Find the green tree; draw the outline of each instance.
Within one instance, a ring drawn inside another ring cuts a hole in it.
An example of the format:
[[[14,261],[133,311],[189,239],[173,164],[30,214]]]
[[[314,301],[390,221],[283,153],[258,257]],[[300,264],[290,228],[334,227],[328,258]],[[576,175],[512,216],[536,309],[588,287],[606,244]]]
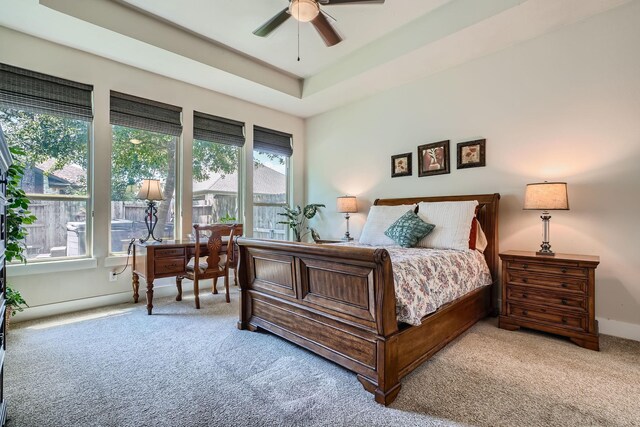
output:
[[[111,184],[111,200],[134,201],[138,185],[146,178],[156,178],[164,182],[164,201],[160,203],[158,215],[159,219],[158,229],[162,230],[167,222],[171,220],[169,209],[175,192],[176,144],[177,138],[173,136],[119,126],[113,126]],[[88,159],[88,137],[91,123],[66,118],[14,110],[0,111],[0,121],[9,145],[16,147],[25,154],[19,159],[25,164],[26,173],[21,186],[26,189],[32,188],[32,166],[51,158],[55,159],[54,166],[47,172],[52,173],[70,164],[74,164],[86,168]],[[213,173],[230,174],[236,171],[238,160],[238,148],[201,141],[194,141],[193,152],[193,176],[196,181],[208,180]],[[75,192],[86,192],[86,184]]]

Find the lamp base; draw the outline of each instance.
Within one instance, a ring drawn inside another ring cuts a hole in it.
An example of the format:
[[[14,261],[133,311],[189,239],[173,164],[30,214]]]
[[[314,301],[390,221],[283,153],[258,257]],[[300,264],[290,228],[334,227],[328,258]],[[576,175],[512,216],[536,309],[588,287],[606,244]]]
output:
[[[146,238],[139,238],[139,242],[142,243],[143,243],[147,242],[150,238],[158,242],[162,242],[162,240],[161,238],[157,238],[152,234],[148,234]]]
[[[341,241],[352,241],[355,239],[349,236],[343,236],[341,239]]]
[[[157,214],[157,210],[155,202],[149,199],[147,208],[145,211],[145,224],[147,228],[148,232],[147,236],[144,239],[140,237],[139,242],[144,243],[151,238],[155,241],[160,242],[163,240],[154,236],[154,230],[156,225],[158,221]]]
[[[544,210],[541,217],[543,224],[543,240],[541,246],[540,244],[541,249],[535,253],[540,256],[555,256],[555,253],[551,250],[551,246],[549,242],[549,224],[551,216],[548,211]]]
[[[541,250],[536,252],[536,255],[541,256],[555,256],[555,253],[552,251],[547,251]]]

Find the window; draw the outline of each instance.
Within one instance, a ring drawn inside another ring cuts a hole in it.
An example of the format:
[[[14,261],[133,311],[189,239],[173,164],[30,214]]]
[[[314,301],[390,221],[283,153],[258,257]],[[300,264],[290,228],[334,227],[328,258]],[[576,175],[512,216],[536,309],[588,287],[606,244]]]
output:
[[[126,251],[130,240],[134,238],[144,238],[147,234],[145,218],[146,201],[135,199],[143,179],[156,179],[160,180],[164,200],[157,202],[158,220],[154,232],[154,237],[171,239],[175,236],[176,202],[176,174],[178,137],[181,133],[181,108],[115,92],[111,92],[112,155],[111,167],[111,217],[110,236],[111,252],[118,253]]]
[[[292,153],[291,142],[292,135],[256,126],[254,130],[253,210],[253,237],[260,238],[283,240],[288,240],[288,227],[284,224],[277,224],[284,218],[277,214],[283,212],[283,206],[287,205],[289,197],[288,193],[289,159]]]
[[[244,144],[244,124],[239,122],[194,111],[193,171],[193,188],[192,223],[207,224],[225,222],[243,222],[238,210],[239,180],[240,171],[239,166],[239,156],[241,148]]]
[[[37,217],[35,223],[26,225],[27,236],[25,242],[27,259],[39,261],[90,255],[88,244],[91,235],[90,144],[92,113],[91,86],[82,84],[6,65],[0,63],[0,124],[10,147],[19,149],[20,153],[13,152],[15,160],[24,166],[24,173],[20,185],[31,201],[28,210]]]

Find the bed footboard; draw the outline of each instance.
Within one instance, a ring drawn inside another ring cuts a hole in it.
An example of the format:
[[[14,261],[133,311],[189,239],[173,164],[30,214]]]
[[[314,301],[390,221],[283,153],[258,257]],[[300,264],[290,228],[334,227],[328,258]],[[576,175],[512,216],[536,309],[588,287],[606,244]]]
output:
[[[238,240],[240,250],[239,282],[241,295],[239,329],[261,328],[291,341],[355,372],[367,390],[374,393],[378,403],[387,404],[394,399],[400,388],[397,369],[385,368],[398,366],[396,338],[398,330],[396,318],[394,284],[389,253],[383,249],[347,248],[338,246],[258,240],[243,238]]]

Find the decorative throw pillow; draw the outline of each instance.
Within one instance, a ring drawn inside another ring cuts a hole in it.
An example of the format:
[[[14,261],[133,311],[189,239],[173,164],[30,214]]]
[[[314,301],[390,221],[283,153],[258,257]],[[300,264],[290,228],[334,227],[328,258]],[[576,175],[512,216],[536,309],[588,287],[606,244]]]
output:
[[[388,228],[384,234],[395,241],[399,245],[406,248],[415,246],[418,241],[430,233],[435,227],[435,225],[427,223],[420,219],[417,214],[410,210],[403,215]]]
[[[475,216],[472,221],[470,233],[469,238],[469,249],[475,250],[478,237],[478,232],[479,222]]]
[[[453,249],[462,250],[469,249],[469,241],[472,221],[475,215],[476,209],[478,202],[474,200],[472,201],[438,202],[422,202],[418,204],[419,208],[418,215],[423,221],[430,223],[437,224],[437,228],[431,233],[419,241],[416,246],[421,247],[444,249]]]
[[[475,249],[481,252],[483,254],[488,245],[488,241],[484,232],[481,227],[479,223],[477,225],[477,235]]]
[[[385,231],[399,218],[407,211],[416,209],[416,204],[412,205],[407,205],[385,206],[375,205],[371,207],[361,234],[359,241],[362,244],[376,246],[388,246],[395,245],[394,241],[385,235]]]

